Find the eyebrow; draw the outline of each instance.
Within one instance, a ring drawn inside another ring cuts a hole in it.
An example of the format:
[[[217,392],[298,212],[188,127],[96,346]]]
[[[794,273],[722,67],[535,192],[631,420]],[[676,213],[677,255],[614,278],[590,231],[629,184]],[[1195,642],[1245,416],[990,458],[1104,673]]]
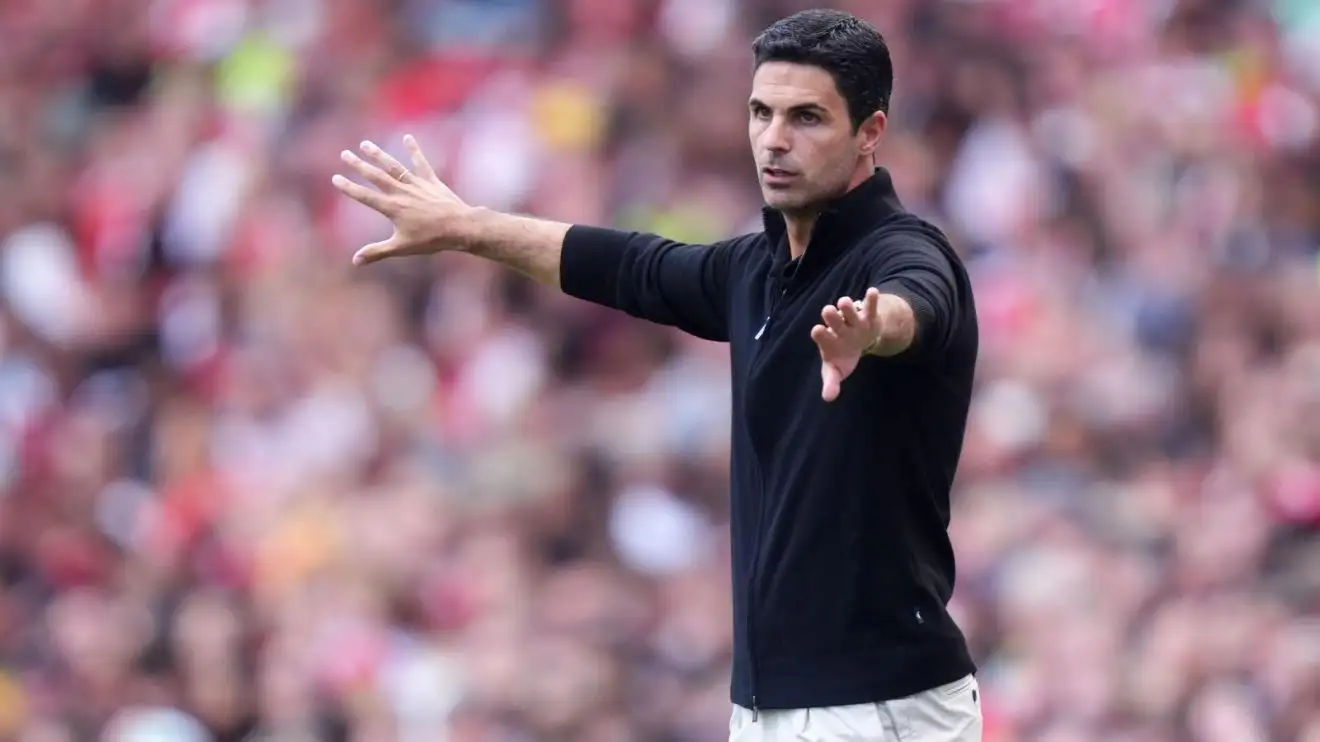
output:
[[[793,113],[811,112],[829,116],[829,111],[818,103],[804,103],[790,107],[788,112]],[[748,108],[773,108],[758,99],[754,97],[749,100]]]

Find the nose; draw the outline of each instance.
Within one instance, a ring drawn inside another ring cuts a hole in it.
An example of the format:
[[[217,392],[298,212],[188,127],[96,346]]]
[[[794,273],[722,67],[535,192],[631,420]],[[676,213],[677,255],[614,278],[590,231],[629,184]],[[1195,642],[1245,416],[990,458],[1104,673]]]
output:
[[[774,117],[766,126],[760,137],[760,144],[765,150],[776,154],[788,152],[791,148],[791,144],[788,131],[788,127],[784,125],[783,120],[779,117]]]

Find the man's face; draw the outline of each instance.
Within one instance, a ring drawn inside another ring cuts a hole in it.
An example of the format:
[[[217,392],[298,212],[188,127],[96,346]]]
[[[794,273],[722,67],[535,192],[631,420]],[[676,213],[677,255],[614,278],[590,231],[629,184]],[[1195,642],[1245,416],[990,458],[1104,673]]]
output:
[[[884,128],[884,114],[873,116],[855,133],[845,102],[829,72],[816,66],[784,62],[766,62],[755,71],[749,104],[749,136],[758,171],[762,194],[767,205],[789,214],[807,211],[847,191],[864,159],[867,173],[870,168],[869,160]]]

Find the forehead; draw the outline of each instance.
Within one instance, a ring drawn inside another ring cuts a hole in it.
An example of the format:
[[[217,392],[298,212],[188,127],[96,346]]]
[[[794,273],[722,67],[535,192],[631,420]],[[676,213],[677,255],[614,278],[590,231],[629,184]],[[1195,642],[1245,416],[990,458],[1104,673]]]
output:
[[[756,69],[753,77],[751,97],[773,107],[790,107],[813,104],[829,109],[843,108],[845,104],[831,75],[822,68],[812,65],[783,62],[766,62]]]

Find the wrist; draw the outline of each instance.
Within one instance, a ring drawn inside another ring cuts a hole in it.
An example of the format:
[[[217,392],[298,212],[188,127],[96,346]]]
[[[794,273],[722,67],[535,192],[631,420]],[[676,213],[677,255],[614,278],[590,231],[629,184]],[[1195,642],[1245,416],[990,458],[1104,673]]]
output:
[[[458,209],[447,209],[437,219],[439,237],[435,240],[438,250],[450,250],[478,254],[483,243],[483,235],[489,234],[492,219],[498,216],[497,212],[484,207],[466,205]]]
[[[865,356],[877,356],[882,355],[882,351],[884,339],[882,331],[878,331],[870,343],[863,349],[862,354]]]

